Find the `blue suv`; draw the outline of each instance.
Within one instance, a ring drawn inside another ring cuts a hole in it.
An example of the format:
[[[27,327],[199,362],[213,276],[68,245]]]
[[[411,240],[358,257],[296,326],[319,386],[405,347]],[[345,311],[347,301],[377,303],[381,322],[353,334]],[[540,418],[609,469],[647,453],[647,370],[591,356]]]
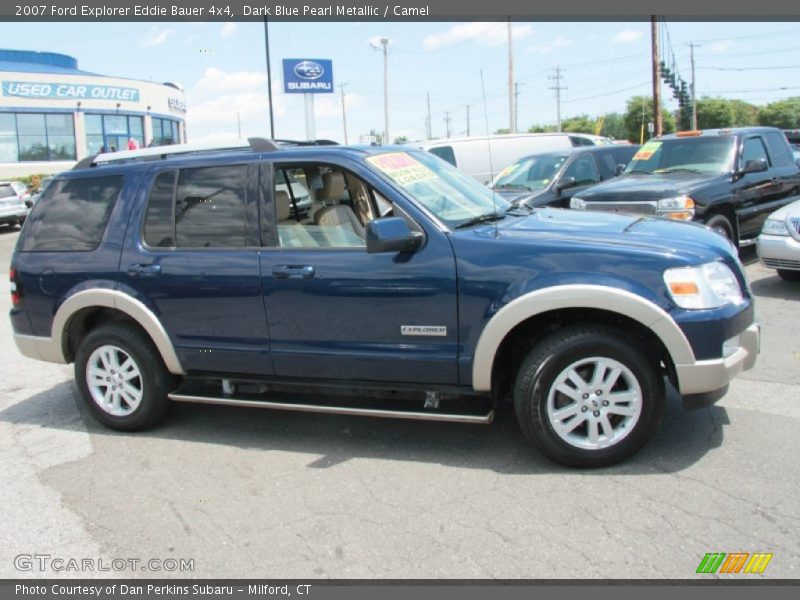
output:
[[[725,394],[730,380],[755,362],[760,340],[751,293],[732,243],[701,225],[650,218],[512,205],[432,154],[400,147],[285,146],[253,138],[247,146],[153,148],[93,156],[57,177],[37,202],[21,234],[11,263],[12,321],[16,344],[24,355],[46,361],[75,364],[76,381],[87,406],[100,422],[119,430],[140,430],[158,423],[173,400],[401,418],[490,423],[500,402],[510,397],[524,435],[548,457],[571,466],[604,466],[630,457],[654,435],[670,386],[681,394],[687,407],[711,404]]]

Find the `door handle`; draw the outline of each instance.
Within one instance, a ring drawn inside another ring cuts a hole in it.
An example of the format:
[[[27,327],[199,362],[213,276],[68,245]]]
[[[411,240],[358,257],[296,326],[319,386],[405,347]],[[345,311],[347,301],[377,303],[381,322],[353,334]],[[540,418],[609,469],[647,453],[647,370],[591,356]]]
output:
[[[273,276],[277,279],[310,279],[314,277],[315,273],[314,267],[310,265],[277,265],[272,268]]]
[[[161,273],[161,265],[155,264],[131,264],[128,268],[128,274],[133,277],[141,276],[142,277],[150,277],[158,275]]]

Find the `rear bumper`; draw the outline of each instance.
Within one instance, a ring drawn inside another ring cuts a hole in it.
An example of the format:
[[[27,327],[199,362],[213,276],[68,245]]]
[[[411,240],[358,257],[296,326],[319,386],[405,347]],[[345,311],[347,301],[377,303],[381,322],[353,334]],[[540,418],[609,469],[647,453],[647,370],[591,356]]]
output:
[[[760,260],[763,265],[769,268],[779,269],[795,269],[800,270],[800,241],[790,236],[780,236],[766,235],[762,234],[757,239],[757,252]]]
[[[677,364],[676,369],[680,393],[684,396],[704,395],[707,400],[719,394],[711,403],[722,396],[730,381],[744,371],[751,369],[754,365],[760,349],[760,326],[756,323],[732,338],[726,341],[724,347],[724,358],[696,361],[691,364]]]
[[[66,363],[62,350],[51,338],[47,337],[32,336],[15,333],[14,338],[15,344],[22,355],[33,359],[62,364]]]

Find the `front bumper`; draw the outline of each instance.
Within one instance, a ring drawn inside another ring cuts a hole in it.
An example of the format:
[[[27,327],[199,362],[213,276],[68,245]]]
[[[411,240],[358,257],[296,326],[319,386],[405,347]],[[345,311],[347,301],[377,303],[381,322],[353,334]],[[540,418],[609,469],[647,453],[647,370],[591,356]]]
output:
[[[676,364],[676,370],[680,393],[684,395],[711,394],[727,387],[728,383],[742,372],[751,369],[754,365],[760,349],[760,325],[755,323],[726,342],[724,346],[724,357],[716,359],[695,361],[691,364]]]
[[[800,241],[790,236],[782,236],[766,235],[762,234],[757,239],[757,252],[760,260],[763,265],[769,268],[778,269],[787,269],[800,270]]]

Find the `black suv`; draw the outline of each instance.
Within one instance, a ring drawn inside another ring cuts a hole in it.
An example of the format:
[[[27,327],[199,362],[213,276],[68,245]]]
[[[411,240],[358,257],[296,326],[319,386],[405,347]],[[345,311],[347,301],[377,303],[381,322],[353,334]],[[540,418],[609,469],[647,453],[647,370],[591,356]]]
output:
[[[621,177],[588,189],[570,200],[570,208],[577,209],[627,213],[699,221],[735,242],[745,245],[754,243],[766,218],[770,213],[793,200],[800,190],[800,171],[786,138],[780,129],[765,127],[688,131],[654,138],[641,147]]]
[[[625,168],[640,146],[626,144],[622,145],[583,147],[565,150],[533,154],[522,158],[505,168],[493,182],[492,189],[514,204],[524,203],[530,206],[541,206],[568,207],[570,199],[588,187],[614,178],[623,172]]]

